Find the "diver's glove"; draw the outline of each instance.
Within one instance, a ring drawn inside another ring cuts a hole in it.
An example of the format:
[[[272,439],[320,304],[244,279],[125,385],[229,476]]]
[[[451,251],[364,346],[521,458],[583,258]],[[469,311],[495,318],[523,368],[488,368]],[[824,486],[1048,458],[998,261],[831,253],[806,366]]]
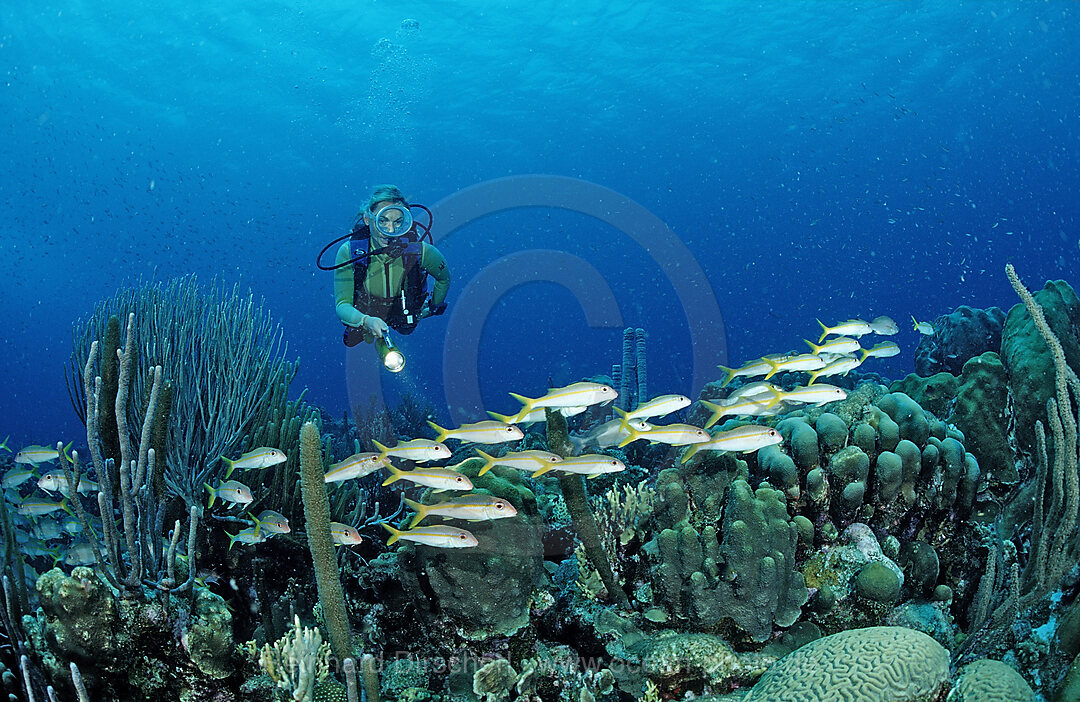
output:
[[[419,317],[422,319],[428,317],[442,314],[446,310],[447,306],[445,302],[433,306],[430,304],[430,300],[425,300],[419,313]]]
[[[361,323],[360,327],[376,338],[380,338],[388,332],[388,326],[385,321],[378,317],[373,315],[365,315]]]

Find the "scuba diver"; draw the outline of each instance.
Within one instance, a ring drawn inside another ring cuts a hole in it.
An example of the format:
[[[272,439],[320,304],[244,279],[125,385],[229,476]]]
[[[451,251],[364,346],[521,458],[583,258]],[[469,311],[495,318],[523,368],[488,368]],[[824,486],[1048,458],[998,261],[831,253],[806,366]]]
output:
[[[392,372],[399,372],[404,366],[404,356],[393,346],[388,329],[410,335],[421,318],[444,313],[451,278],[444,256],[431,242],[430,228],[433,220],[430,210],[422,205],[410,205],[396,185],[382,185],[375,188],[365,209],[358,214],[349,234],[330,243],[321,251],[317,264],[320,269],[334,271],[334,293],[337,316],[345,326],[343,341],[349,348],[363,342],[374,343],[386,368]],[[338,249],[334,266],[324,266],[321,262],[322,255],[338,241],[344,241]],[[414,220],[412,208],[419,208],[428,215],[428,225]],[[436,280],[429,296],[427,290],[427,276]]]

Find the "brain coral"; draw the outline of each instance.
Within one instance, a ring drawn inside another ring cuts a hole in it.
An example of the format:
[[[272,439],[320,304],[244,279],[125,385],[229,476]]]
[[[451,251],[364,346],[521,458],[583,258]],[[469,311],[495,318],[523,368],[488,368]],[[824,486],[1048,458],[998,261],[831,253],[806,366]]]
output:
[[[805,702],[809,700],[827,700],[839,702],[925,702],[935,698],[949,679],[949,655],[947,650],[927,635],[901,627],[872,627],[845,631],[813,641],[780,660],[754,686],[743,702]]]
[[[983,659],[967,665],[960,671],[958,681],[947,697],[948,702],[1031,702],[1034,698],[1034,693],[1022,676],[1007,664],[995,660]]]

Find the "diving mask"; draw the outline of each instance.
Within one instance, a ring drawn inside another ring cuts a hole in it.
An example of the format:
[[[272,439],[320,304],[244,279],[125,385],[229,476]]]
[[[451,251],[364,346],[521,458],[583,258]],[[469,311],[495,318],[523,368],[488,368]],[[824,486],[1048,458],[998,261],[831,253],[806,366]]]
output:
[[[370,226],[384,237],[391,238],[401,237],[413,228],[413,218],[410,208],[406,205],[391,204],[380,209],[370,217]]]

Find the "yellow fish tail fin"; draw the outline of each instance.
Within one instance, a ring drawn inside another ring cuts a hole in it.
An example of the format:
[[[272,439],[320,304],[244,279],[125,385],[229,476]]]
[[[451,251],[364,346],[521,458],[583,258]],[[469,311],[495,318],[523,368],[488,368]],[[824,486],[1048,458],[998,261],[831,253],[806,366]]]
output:
[[[723,414],[724,408],[717,404],[703,399],[700,403],[712,412],[712,414],[704,426],[705,429],[711,428],[714,425],[722,418]]]
[[[377,460],[380,461],[387,457],[389,448],[382,444],[378,441],[373,439],[373,444],[375,448],[379,451],[379,455]]]
[[[911,317],[913,324],[913,330],[918,330],[919,323],[918,323],[916,319],[912,314]]]
[[[860,351],[859,366],[871,355],[870,351],[872,350],[863,348]]]
[[[771,359],[764,358],[760,359],[770,366],[769,372],[764,376],[763,380],[768,380],[778,372],[780,371],[780,364]]]
[[[205,487],[210,493],[210,497],[208,503],[208,509],[212,508],[216,498],[216,491],[209,483],[204,483]]]
[[[225,532],[229,539],[230,540],[228,550],[231,550],[237,539],[238,539],[239,533],[235,534],[230,534],[227,532]]]
[[[382,523],[383,526],[391,535],[387,542],[387,545],[392,545],[398,541],[400,537],[404,532],[400,530],[396,529],[385,523]]]
[[[8,447],[7,443],[11,435],[7,435],[3,441],[4,442],[0,442],[0,448],[7,450],[10,454],[13,450]]]
[[[479,449],[474,449],[479,456],[484,459],[485,463],[479,471],[477,477],[482,476],[494,466],[496,462],[495,458]]]
[[[69,506],[67,501],[67,497],[63,497],[60,502],[60,508],[71,516],[75,516],[74,512],[70,506]]]
[[[804,339],[804,341],[812,350],[812,352],[816,354],[819,353],[822,346],[814,343],[808,340]]]
[[[819,368],[819,370],[808,372],[809,380],[807,385],[813,385],[816,381],[817,377],[820,375],[821,371]]]
[[[511,424],[515,423],[518,415],[505,415],[496,413],[491,411],[487,411],[487,414],[492,418],[496,420],[507,424]]]
[[[782,392],[769,385],[767,388],[768,392],[772,395],[771,399],[764,403],[764,407],[767,409],[771,409],[784,401],[784,396]]]
[[[437,442],[442,442],[447,436],[450,431],[438,425],[432,421],[428,420],[428,424],[431,428],[435,430],[437,436],[435,440]]]
[[[413,528],[414,527],[427,516],[427,513],[430,508],[426,505],[406,498],[402,498],[402,502],[410,509],[416,512],[416,514],[410,523],[408,528]]]
[[[619,415],[621,419],[629,421],[629,413],[626,411],[618,407],[613,408],[615,414]]]
[[[822,332],[818,342],[820,344],[831,331],[820,319],[816,319],[817,323],[821,326]]]
[[[690,460],[694,456],[698,450],[698,444],[692,444],[685,450],[680,460],[680,464],[684,464]]]
[[[67,445],[62,447],[59,452],[64,459],[68,461],[68,463],[74,463],[73,459],[69,452],[74,441],[67,443]]]
[[[621,425],[629,432],[628,436],[621,441],[618,445],[618,449],[624,447],[630,443],[637,440],[641,437],[642,433],[631,426],[629,424],[625,419],[621,420]]]
[[[224,479],[228,479],[234,471],[236,461],[231,460],[223,455],[219,458],[228,466],[225,474]]]
[[[720,387],[725,387],[736,377],[737,369],[727,367],[722,365],[718,365],[718,368],[724,371],[725,377]]]
[[[537,478],[542,476],[553,469],[553,466],[549,465],[544,465],[533,473],[531,476],[533,478]]]
[[[518,417],[523,417],[529,413],[533,409],[532,405],[537,400],[511,392],[510,395],[515,399],[522,403],[523,406],[515,416]]]
[[[392,475],[383,481],[382,485],[386,486],[395,482],[404,476],[404,472],[392,464],[387,462],[386,467]]]

